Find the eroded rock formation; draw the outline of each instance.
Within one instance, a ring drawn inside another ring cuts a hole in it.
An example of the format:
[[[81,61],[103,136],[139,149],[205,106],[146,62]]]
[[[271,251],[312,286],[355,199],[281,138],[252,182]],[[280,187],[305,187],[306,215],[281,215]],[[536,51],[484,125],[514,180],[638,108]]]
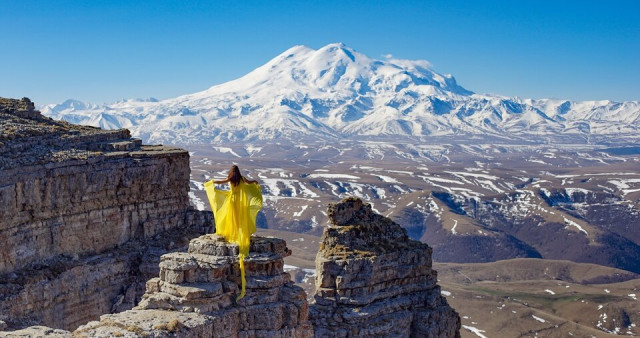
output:
[[[12,337],[28,334],[45,335],[60,337],[113,337],[117,336],[138,337],[254,337],[309,338],[313,336],[313,330],[308,320],[308,305],[304,291],[290,280],[290,275],[283,270],[283,258],[291,254],[283,240],[274,238],[252,237],[249,257],[245,261],[247,285],[247,295],[238,301],[240,274],[238,260],[238,246],[227,242],[217,235],[204,235],[191,241],[187,253],[170,253],[162,256],[159,277],[147,281],[147,291],[139,305],[132,310],[101,316],[99,321],[90,322],[72,332],[36,327],[0,335]]]
[[[52,120],[41,115],[28,99],[16,100],[0,98],[0,244],[0,318],[11,329],[38,323],[58,328],[72,329],[105,313],[132,308],[144,290],[144,281],[157,274],[157,262],[161,254],[180,246],[183,238],[191,238],[211,226],[211,216],[190,209],[188,196],[190,171],[188,152],[182,149],[160,146],[144,146],[125,129],[109,131]]]
[[[291,254],[283,240],[274,238],[252,237],[249,257],[245,261],[247,285],[247,295],[238,301],[240,278],[237,244],[230,244],[217,235],[205,235],[191,241],[188,253],[172,253],[164,255],[160,263],[160,277],[147,281],[147,291],[136,309],[118,314],[102,316],[100,321],[84,325],[74,332],[75,336],[117,335],[117,332],[126,333],[126,327],[135,322],[140,329],[142,336],[148,335],[155,336],[165,334],[157,331],[172,331],[161,327],[163,320],[166,325],[174,318],[183,325],[181,331],[176,332],[177,336],[190,337],[311,337],[313,331],[308,320],[308,305],[304,291],[290,280],[290,275],[283,270],[283,258]]]
[[[348,198],[339,203],[330,204],[328,211],[330,225],[324,230],[321,246],[316,259],[316,292],[310,310],[310,320],[314,323],[315,337],[460,337],[460,316],[449,306],[445,298],[441,296],[436,271],[432,270],[431,259],[432,249],[423,243],[409,239],[405,230],[391,220],[372,211],[371,206],[356,198]]]

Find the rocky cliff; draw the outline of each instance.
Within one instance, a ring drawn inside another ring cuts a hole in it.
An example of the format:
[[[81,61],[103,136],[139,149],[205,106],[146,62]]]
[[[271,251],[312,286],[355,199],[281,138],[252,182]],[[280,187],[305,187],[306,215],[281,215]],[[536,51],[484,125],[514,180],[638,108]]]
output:
[[[74,333],[79,336],[113,335],[122,329],[117,323],[125,325],[136,323],[148,334],[155,335],[153,331],[163,329],[158,323],[157,317],[167,318],[181,316],[190,316],[192,322],[199,323],[176,335],[184,337],[311,337],[313,331],[308,320],[308,306],[304,291],[290,280],[290,275],[283,270],[283,258],[291,254],[283,240],[273,238],[251,237],[250,256],[245,261],[247,285],[246,296],[238,301],[240,278],[237,244],[230,244],[217,235],[206,235],[190,241],[188,253],[172,253],[163,256],[160,265],[160,277],[147,281],[147,291],[139,305],[133,310],[115,315],[103,316],[100,321],[82,326]]]
[[[128,130],[105,131],[98,128],[79,126],[43,117],[28,99],[16,100],[0,98],[0,244],[0,320],[5,320],[11,329],[35,323],[69,329],[109,312],[131,308],[142,293],[144,281],[156,274],[159,256],[171,248],[176,249],[182,240],[211,226],[211,217],[189,208],[189,154],[183,149],[160,146],[143,146],[139,140],[131,138]]]
[[[299,337],[459,337],[460,318],[441,295],[435,271],[431,270],[431,249],[424,244],[408,239],[406,231],[388,219],[372,212],[370,206],[355,198],[349,198],[329,207],[330,224],[325,232],[322,247],[317,258],[317,291],[314,297],[315,304],[309,306],[304,291],[293,283],[283,269],[285,257],[291,254],[284,241],[276,238],[252,237],[249,256],[246,260],[247,295],[237,302],[240,280],[237,244],[229,244],[217,235],[205,235],[191,240],[187,252],[176,252],[163,255],[159,264],[159,276],[146,282],[146,292],[136,308],[119,313],[102,315],[98,321],[89,322],[72,332],[36,326],[13,332],[0,333],[0,337],[42,336],[61,337]]]
[[[387,218],[373,212],[370,205],[357,198],[348,198],[337,204],[330,204],[328,211],[330,225],[324,230],[321,246],[316,259],[316,292],[310,310],[310,318],[314,325],[316,337],[459,337],[460,317],[448,304],[445,298],[441,296],[436,273],[432,268],[432,249],[425,244],[408,238],[406,230]]]
[[[240,279],[237,245],[228,243],[215,235],[196,235],[212,228],[211,213],[196,212],[188,205],[189,155],[185,150],[160,146],[145,146],[130,138],[127,130],[108,131],[51,120],[40,115],[28,99],[14,100],[0,99],[0,244],[0,332],[0,337],[38,336],[75,337],[313,337],[413,336],[420,337],[459,337],[460,319],[440,294],[435,271],[431,270],[431,249],[425,244],[409,240],[406,231],[390,220],[371,211],[371,207],[358,199],[350,198],[329,207],[330,223],[324,234],[322,246],[317,258],[317,287],[314,304],[310,311],[305,292],[283,271],[283,258],[291,254],[284,240],[254,236],[246,263],[247,295],[236,301]],[[188,245],[187,252],[177,252],[183,243]]]
[[[162,256],[159,277],[151,279],[145,284],[147,289],[140,304],[132,310],[101,316],[99,321],[89,322],[72,332],[41,327],[33,327],[9,333],[0,333],[0,337],[39,336],[68,337],[252,337],[311,338],[314,330],[308,320],[308,305],[304,291],[290,281],[290,275],[283,270],[283,258],[291,254],[284,240],[272,238],[252,237],[249,257],[245,261],[247,285],[247,295],[238,301],[240,278],[237,244],[229,244],[216,235],[204,235],[191,241],[187,253],[170,253]]]
[[[2,207],[0,225],[4,245],[0,249],[0,273],[10,272],[32,263],[61,255],[80,255],[101,253],[135,238],[150,238],[164,231],[184,224],[184,213],[188,207],[189,173],[188,153],[181,149],[159,146],[142,146],[139,140],[131,139],[127,130],[108,131],[53,121],[36,114],[30,101],[22,100],[16,109],[1,108],[0,121],[2,125],[0,141],[3,145],[0,152],[0,199]]]

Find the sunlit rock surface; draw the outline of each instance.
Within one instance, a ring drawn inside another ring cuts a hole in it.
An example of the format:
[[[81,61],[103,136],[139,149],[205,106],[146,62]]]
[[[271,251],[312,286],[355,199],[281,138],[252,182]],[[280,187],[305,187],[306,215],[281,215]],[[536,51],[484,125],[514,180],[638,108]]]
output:
[[[161,254],[177,249],[190,239],[211,228],[212,215],[194,211],[189,204],[189,153],[183,149],[160,146],[144,146],[125,129],[109,131],[52,120],[41,115],[29,99],[16,100],[0,98],[0,244],[0,318],[10,330],[40,323],[62,329],[72,329],[102,314],[130,309],[143,293],[145,280],[157,274],[157,263]]]
[[[405,230],[391,220],[372,211],[371,206],[356,198],[346,198],[342,202],[330,205],[328,209],[330,224],[324,231],[321,246],[316,259],[316,292],[310,310],[310,318],[314,325],[316,337],[369,337],[373,336],[388,337],[459,337],[460,318],[441,295],[436,273],[431,267],[432,249],[423,243],[409,239]]]

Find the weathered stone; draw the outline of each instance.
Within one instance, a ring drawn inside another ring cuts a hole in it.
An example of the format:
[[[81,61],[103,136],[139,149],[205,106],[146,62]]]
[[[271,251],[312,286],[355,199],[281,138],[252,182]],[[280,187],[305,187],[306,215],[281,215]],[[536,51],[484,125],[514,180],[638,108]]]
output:
[[[258,252],[250,252],[246,266],[247,292],[245,297],[236,302],[239,291],[239,264],[237,255],[233,254],[233,246],[216,236],[206,235],[193,240],[189,248],[199,248],[190,253],[170,253],[162,256],[160,278],[153,278],[147,282],[147,292],[134,310],[101,317],[99,322],[92,322],[78,328],[73,334],[80,337],[109,336],[117,335],[166,337],[170,336],[193,337],[313,337],[313,330],[308,321],[308,306],[305,292],[290,281],[290,275],[283,271],[282,257],[291,253],[283,240],[252,236],[252,248],[257,248]],[[216,276],[215,280],[199,282],[187,280],[189,271],[200,276]],[[201,252],[228,253],[223,256],[208,255]],[[174,278],[172,273],[181,273],[182,278]],[[174,323],[173,332],[170,328],[170,322]],[[207,274],[207,268],[216,272]]]
[[[209,316],[200,314],[158,310],[130,310],[121,313],[101,316],[99,321],[91,322],[80,327],[72,333],[74,337],[190,337],[214,337],[214,320]]]
[[[157,274],[159,255],[183,245],[183,240],[210,229],[212,222],[211,213],[200,213],[189,207],[189,154],[183,149],[159,146],[142,146],[140,140],[131,138],[128,130],[102,130],[98,128],[74,125],[42,116],[28,99],[16,100],[0,98],[0,232],[0,315],[10,317],[7,323],[10,330],[33,324],[46,324],[57,328],[72,329],[105,313],[131,309],[144,291],[144,281]],[[164,234],[179,244],[174,247],[167,244],[158,234]]]
[[[309,311],[310,321],[314,324],[315,337],[459,337],[460,318],[440,294],[436,272],[431,269],[431,249],[426,244],[410,240],[404,229],[389,219],[373,212],[369,205],[356,198],[348,198],[339,203],[329,205],[328,212],[330,223],[324,231],[321,246],[316,259],[316,292]]]
[[[240,275],[236,244],[227,243],[223,238],[215,235],[204,235],[191,241],[188,253],[175,253],[164,255],[162,259],[160,281],[149,283],[150,288],[137,309],[152,308],[162,308],[189,311],[210,315],[216,318],[224,317],[223,327],[234,327],[238,329],[233,335],[254,337],[257,331],[264,336],[274,336],[270,332],[278,332],[288,327],[291,335],[298,337],[310,336],[312,331],[308,328],[307,317],[308,306],[303,290],[292,283],[289,274],[284,272],[282,259],[291,254],[283,240],[256,236],[251,238],[250,254],[245,260],[247,292],[244,298],[236,302],[235,299],[239,291]],[[193,271],[193,279],[196,283],[183,280],[179,282],[167,278],[170,271]],[[232,325],[228,318],[240,321]]]
[[[27,328],[15,331],[7,332],[0,332],[0,337],[13,338],[23,338],[40,337],[63,338],[73,338],[72,333],[68,331],[57,329],[53,329],[48,327],[42,326],[32,326]]]

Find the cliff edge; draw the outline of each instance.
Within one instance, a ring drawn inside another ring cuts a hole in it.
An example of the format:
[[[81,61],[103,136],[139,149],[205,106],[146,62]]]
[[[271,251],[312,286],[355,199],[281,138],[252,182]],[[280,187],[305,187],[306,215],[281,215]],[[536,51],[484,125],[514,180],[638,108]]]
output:
[[[217,235],[204,235],[190,241],[188,252],[170,253],[161,257],[159,277],[151,279],[146,283],[146,292],[138,306],[131,310],[113,314],[102,315],[99,320],[90,322],[72,332],[36,326],[13,332],[0,333],[0,337],[44,336],[65,338],[76,337],[229,337],[313,338],[313,329],[308,319],[308,305],[304,291],[290,280],[290,275],[283,270],[284,263],[283,258],[291,254],[284,240],[255,236],[251,238],[250,253],[245,261],[247,285],[246,296],[238,301],[240,274],[238,259],[238,245],[229,243]]]
[[[212,214],[198,212],[189,206],[189,152],[175,147],[142,145],[140,140],[132,138],[128,130],[105,130],[58,121],[42,116],[29,99],[0,99],[0,243],[0,319],[8,329],[17,329],[36,324],[47,325],[60,329],[72,329],[106,313],[122,311],[135,305],[144,291],[144,282],[157,274],[159,256],[188,243],[189,239],[212,228]]]

